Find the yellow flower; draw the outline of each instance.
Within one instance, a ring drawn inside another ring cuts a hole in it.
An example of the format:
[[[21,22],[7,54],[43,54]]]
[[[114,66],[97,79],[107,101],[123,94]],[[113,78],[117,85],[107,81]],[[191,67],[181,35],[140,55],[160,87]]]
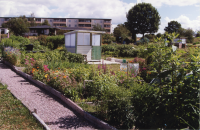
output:
[[[58,72],[57,70],[56,73]]]
[[[56,79],[56,77],[53,78]]]
[[[46,79],[48,76],[48,74],[46,74],[45,77]]]
[[[73,73],[71,72],[70,72],[68,73]]]
[[[60,74],[59,77],[61,76]]]
[[[37,68],[39,68],[38,66]]]
[[[68,76],[63,76],[63,78],[66,78]]]

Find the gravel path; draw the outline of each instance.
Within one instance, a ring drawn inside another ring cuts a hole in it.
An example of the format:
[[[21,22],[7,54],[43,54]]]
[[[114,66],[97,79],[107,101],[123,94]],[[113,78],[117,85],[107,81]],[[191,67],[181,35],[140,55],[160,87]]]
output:
[[[5,65],[2,63],[0,63],[0,82],[1,82],[8,85],[8,89],[19,99],[30,109],[28,110],[34,111],[34,109],[37,109],[37,113],[40,118],[52,129],[82,129],[80,130],[86,129],[84,130],[96,129],[96,126],[95,126],[90,123],[73,111],[61,101],[58,98],[44,90],[34,85],[25,79],[18,75]]]

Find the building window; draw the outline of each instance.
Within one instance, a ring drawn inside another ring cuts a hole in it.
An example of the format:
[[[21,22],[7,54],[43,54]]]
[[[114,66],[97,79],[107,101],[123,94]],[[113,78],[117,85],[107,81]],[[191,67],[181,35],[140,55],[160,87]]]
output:
[[[102,23],[102,20],[100,20],[100,23]]]
[[[71,22],[71,20],[68,21]]]
[[[94,23],[96,23],[96,20],[94,20]]]
[[[44,30],[44,34],[48,33],[47,32],[47,30]]]
[[[77,22],[77,20],[74,21]]]
[[[51,18],[50,21],[51,22],[52,22]]]
[[[77,25],[74,26],[77,27]]]
[[[70,27],[71,27],[70,23],[69,26]]]
[[[4,20],[5,19],[1,19],[2,23]]]

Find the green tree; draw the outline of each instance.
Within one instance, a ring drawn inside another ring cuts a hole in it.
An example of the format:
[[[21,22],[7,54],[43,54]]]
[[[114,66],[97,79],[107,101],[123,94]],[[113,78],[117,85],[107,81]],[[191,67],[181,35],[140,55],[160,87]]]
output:
[[[29,32],[29,30],[30,24],[25,16],[26,15],[14,18],[11,18],[6,24],[10,31],[14,33],[14,35],[22,35],[27,32]]]
[[[194,31],[190,28],[189,28],[187,29],[186,30],[184,35],[187,39],[187,43],[193,43],[194,39],[193,34],[194,36]]]
[[[93,29],[91,30],[98,31],[107,31],[105,29],[100,26],[102,25],[97,24],[95,25],[93,25]]]
[[[200,37],[200,31],[198,31],[196,35],[196,37]]]
[[[37,25],[33,17],[31,17],[30,19],[29,17],[30,23],[31,28],[32,26],[36,26]]]
[[[181,24],[176,21],[170,21],[169,23],[168,21],[168,25],[167,28],[166,26],[164,30],[169,33],[171,33],[176,32],[176,34],[181,27]]]
[[[159,33],[155,36],[160,37],[163,35],[160,33]]]
[[[142,33],[144,38],[144,33],[154,33],[158,31],[160,23],[160,20],[161,18],[156,8],[154,7],[149,3],[140,3],[138,4],[137,4],[129,10],[128,14],[127,15],[127,21],[126,25],[128,29],[129,29],[132,34],[132,40],[133,38],[135,42],[136,40],[136,34],[140,33],[141,35]]]
[[[42,25],[46,25],[50,26],[50,25],[48,21],[49,20],[45,20],[42,24]]]
[[[111,44],[109,43],[112,43],[114,41],[116,41],[115,37],[110,34],[104,34],[102,35],[103,43]]]
[[[130,31],[126,28],[125,24],[118,24],[116,28],[114,30],[113,34],[116,38],[116,41],[119,42],[121,41],[121,44],[124,40],[125,39],[130,35]]]

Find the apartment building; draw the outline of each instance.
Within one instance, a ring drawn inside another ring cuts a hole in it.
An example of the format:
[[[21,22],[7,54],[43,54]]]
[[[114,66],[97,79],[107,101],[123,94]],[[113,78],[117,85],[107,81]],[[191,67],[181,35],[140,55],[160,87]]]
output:
[[[93,18],[41,18],[35,17],[34,19],[36,24],[38,24],[42,23],[46,20],[48,20],[49,24],[53,27],[64,27],[69,30],[73,28],[75,30],[83,29],[88,30],[92,30],[93,26],[98,24],[107,31],[105,32],[107,33],[111,33],[111,29],[112,21],[111,19]],[[0,17],[0,28],[2,24],[7,22],[8,20],[12,18],[13,17]],[[30,17],[27,17],[28,21],[30,21]]]

